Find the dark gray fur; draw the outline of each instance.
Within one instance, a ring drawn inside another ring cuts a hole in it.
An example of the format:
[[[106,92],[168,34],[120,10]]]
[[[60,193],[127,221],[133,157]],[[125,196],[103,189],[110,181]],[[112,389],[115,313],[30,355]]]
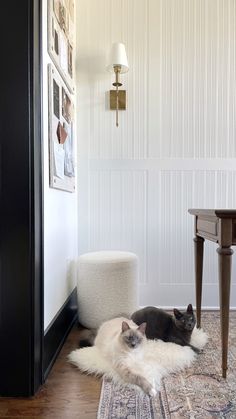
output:
[[[95,339],[97,334],[97,329],[85,329],[80,332],[79,342],[79,346],[80,348],[93,346],[94,344]]]
[[[149,339],[160,339],[166,342],[172,342],[178,344],[182,346],[188,346],[192,348],[196,353],[200,353],[199,349],[190,344],[191,337],[192,331],[196,323],[196,321],[191,304],[189,304],[187,308],[186,312],[183,313],[176,309],[173,310],[174,314],[173,316],[163,310],[159,309],[155,307],[146,307],[133,313],[131,319],[138,325],[144,322],[148,323],[147,324],[146,329],[146,337]]]

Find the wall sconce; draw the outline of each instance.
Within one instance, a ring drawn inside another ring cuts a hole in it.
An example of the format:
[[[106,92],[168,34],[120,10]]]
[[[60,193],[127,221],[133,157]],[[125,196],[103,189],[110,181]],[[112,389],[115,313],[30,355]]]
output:
[[[126,90],[117,90],[123,84],[119,80],[119,76],[123,73],[128,72],[129,69],[127,57],[124,44],[122,43],[113,43],[109,58],[109,64],[107,67],[107,71],[115,73],[115,81],[112,85],[116,87],[116,90],[110,90],[110,110],[116,110],[116,125],[118,128],[118,110],[126,110]]]

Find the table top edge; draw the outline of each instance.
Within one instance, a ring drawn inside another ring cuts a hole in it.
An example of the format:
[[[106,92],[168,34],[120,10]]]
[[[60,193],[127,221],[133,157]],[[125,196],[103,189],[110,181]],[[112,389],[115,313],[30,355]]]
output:
[[[191,208],[187,210],[192,215],[199,216],[204,215],[208,216],[212,216],[220,218],[236,218],[236,209],[199,209]]]

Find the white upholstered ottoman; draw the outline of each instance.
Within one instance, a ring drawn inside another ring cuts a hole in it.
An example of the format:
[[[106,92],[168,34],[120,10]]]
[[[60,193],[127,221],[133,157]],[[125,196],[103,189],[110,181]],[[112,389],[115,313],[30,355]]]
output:
[[[79,322],[84,326],[88,328],[98,328],[103,321],[122,315],[131,315],[138,307],[137,287],[138,269],[138,261],[137,257],[134,253],[118,251],[100,251],[83,254],[79,257],[78,268],[78,279],[77,283],[78,303],[78,312]]]

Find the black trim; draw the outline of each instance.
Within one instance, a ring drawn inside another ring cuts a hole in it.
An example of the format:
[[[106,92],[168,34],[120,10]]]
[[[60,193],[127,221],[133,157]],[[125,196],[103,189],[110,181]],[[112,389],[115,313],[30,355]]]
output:
[[[33,311],[32,316],[33,338],[32,345],[34,370],[32,378],[32,394],[34,394],[43,382],[43,372],[42,368],[43,356],[43,344],[44,332],[43,328],[44,320],[44,281],[43,234],[43,172],[44,172],[42,155],[43,153],[43,139],[42,135],[43,129],[43,118],[42,99],[43,95],[42,70],[42,1],[40,0],[29,1],[34,4],[33,9],[33,29],[32,27],[33,36],[31,39],[31,52],[33,56],[32,77],[32,84],[33,98],[31,95],[31,105],[33,121],[32,120],[31,134],[34,141],[31,152],[31,161],[34,162],[34,168],[31,164],[31,182],[33,183],[32,194],[32,202],[34,206],[33,210],[35,215],[32,219],[32,233],[34,241],[34,246],[32,254],[32,278],[34,278],[32,285]]]
[[[0,177],[0,340],[0,396],[32,396],[42,382],[43,305],[42,227],[42,210],[41,111],[41,0],[14,0],[4,3],[2,11],[1,40],[3,62],[1,76],[3,82],[1,86],[1,101],[3,105],[1,110]]]
[[[44,376],[45,380],[55,361],[57,356],[60,351],[67,336],[77,319],[77,289],[75,288],[64,304],[59,311],[50,324],[45,332],[44,343],[43,366]]]

